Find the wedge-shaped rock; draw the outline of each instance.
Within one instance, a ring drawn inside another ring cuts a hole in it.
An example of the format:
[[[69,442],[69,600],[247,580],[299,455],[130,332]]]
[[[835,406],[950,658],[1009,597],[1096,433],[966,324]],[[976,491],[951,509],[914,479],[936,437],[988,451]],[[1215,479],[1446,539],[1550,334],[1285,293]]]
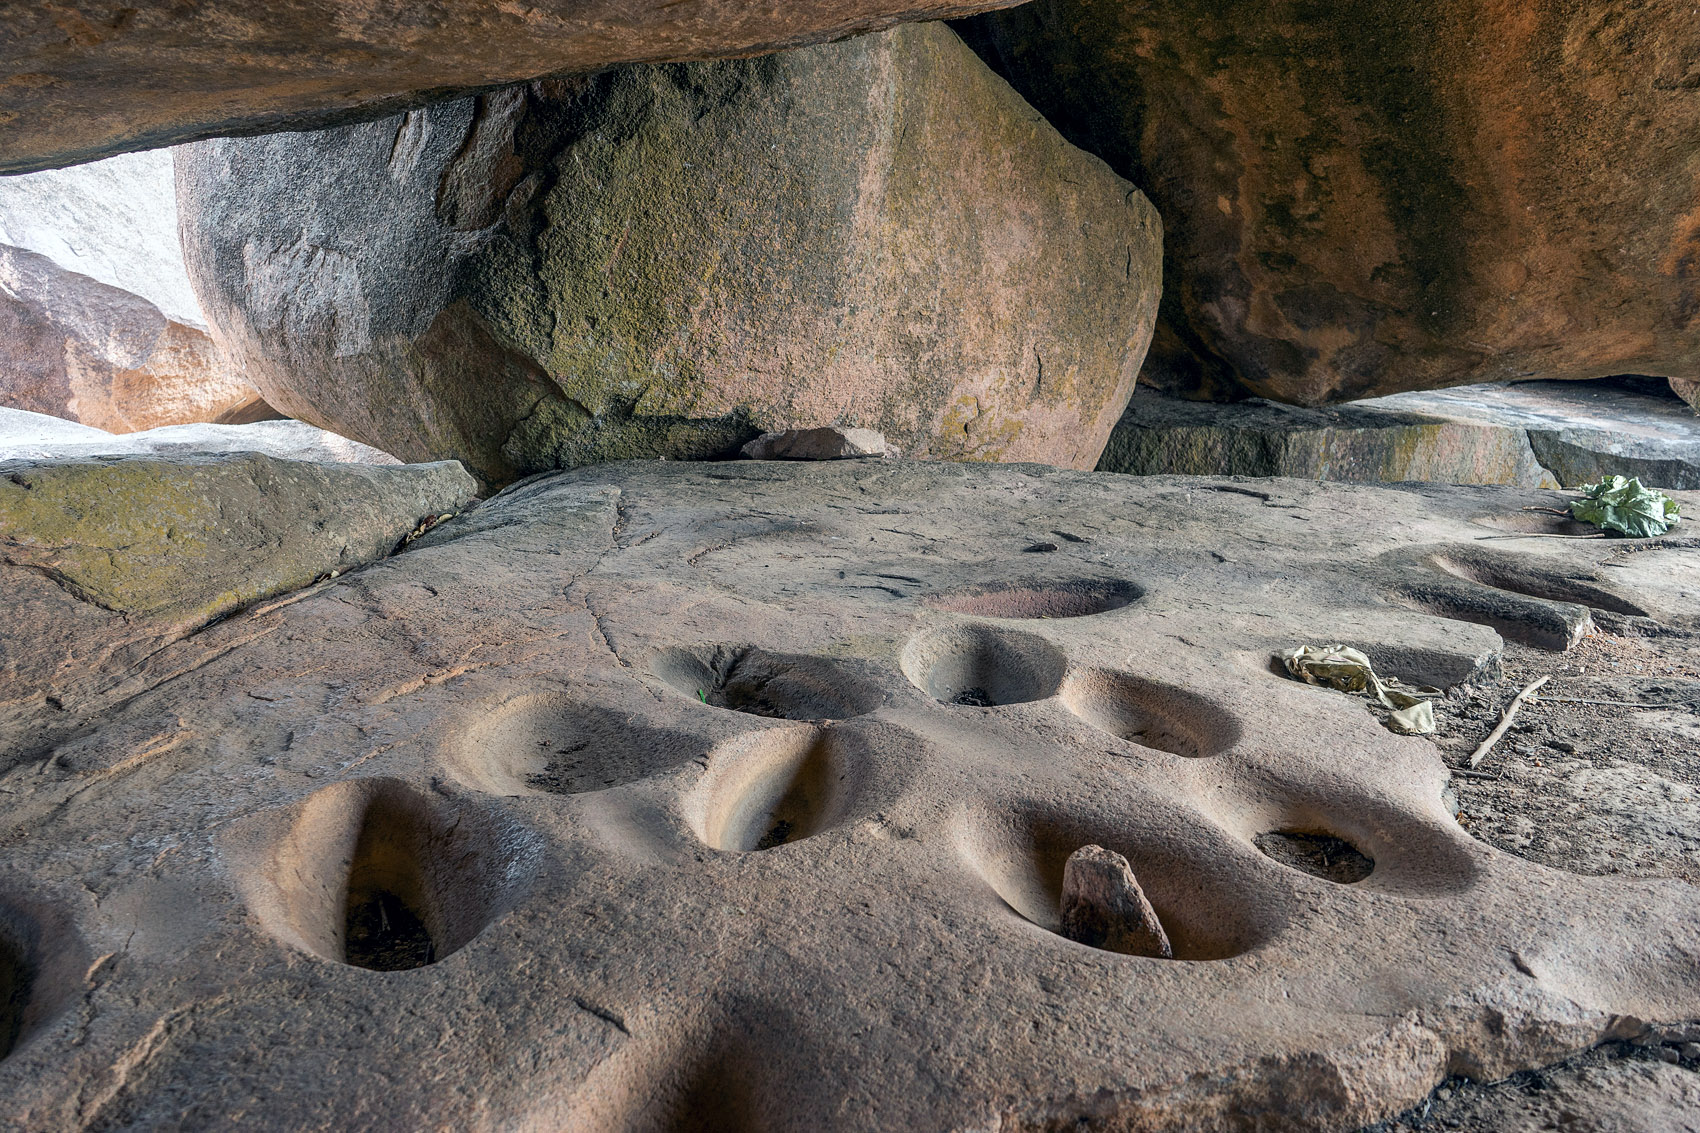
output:
[[[176,614],[210,618],[244,604],[303,585],[321,575],[349,569],[389,554],[424,518],[459,509],[474,497],[471,479],[454,463],[401,467],[307,464],[246,452],[228,457],[194,457],[172,460],[137,456],[62,463],[11,462],[0,466],[0,560],[47,576],[76,597],[115,612],[142,616]]]

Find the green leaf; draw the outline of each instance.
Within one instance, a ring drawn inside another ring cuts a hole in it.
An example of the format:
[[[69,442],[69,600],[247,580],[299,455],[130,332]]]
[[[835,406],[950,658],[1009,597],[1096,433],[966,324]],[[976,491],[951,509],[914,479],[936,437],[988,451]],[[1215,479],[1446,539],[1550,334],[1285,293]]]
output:
[[[1582,486],[1584,497],[1570,503],[1571,513],[1576,519],[1599,526],[1604,530],[1635,538],[1647,538],[1665,534],[1680,518],[1680,506],[1664,493],[1646,487],[1636,478],[1609,476],[1596,483]]]

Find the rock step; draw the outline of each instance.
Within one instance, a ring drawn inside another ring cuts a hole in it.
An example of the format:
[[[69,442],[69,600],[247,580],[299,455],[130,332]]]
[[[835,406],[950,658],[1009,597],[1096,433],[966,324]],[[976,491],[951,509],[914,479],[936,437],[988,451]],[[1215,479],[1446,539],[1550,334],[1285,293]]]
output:
[[[1258,399],[1228,405],[1177,400],[1147,389],[1138,389],[1099,462],[1099,470],[1138,474],[1215,474],[1292,477],[1349,482],[1427,481],[1540,487],[1573,486],[1612,473],[1639,477],[1653,487],[1688,490],[1700,487],[1700,418],[1651,379],[1621,378],[1579,382],[1545,381],[1509,385],[1489,384],[1393,395],[1325,409],[1301,408]]]

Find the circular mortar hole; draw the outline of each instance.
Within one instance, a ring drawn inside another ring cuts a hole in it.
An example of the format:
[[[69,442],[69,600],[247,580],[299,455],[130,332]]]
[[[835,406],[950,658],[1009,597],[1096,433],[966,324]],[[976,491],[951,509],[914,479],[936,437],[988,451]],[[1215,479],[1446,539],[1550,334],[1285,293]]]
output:
[[[1217,844],[1175,829],[1137,829],[1129,823],[1037,808],[1002,820],[988,819],[963,830],[958,845],[971,866],[1012,910],[1039,927],[1063,937],[1063,878],[1070,856],[1088,846],[1098,846],[1124,857],[1171,944],[1173,959],[1195,961],[1228,959],[1248,951],[1272,937],[1278,928],[1268,900],[1235,865],[1226,843]]]
[[[493,794],[514,796],[532,793],[572,794],[597,791],[648,778],[704,756],[710,741],[695,732],[658,726],[629,711],[562,694],[544,693],[519,697],[484,712],[461,737],[445,747],[444,756],[465,784]]]
[[[0,1061],[8,1057],[75,999],[85,994],[89,955],[66,911],[19,896],[15,901],[11,895],[0,901]]]
[[[1070,676],[1060,692],[1060,700],[1077,716],[1102,731],[1138,745],[1187,757],[1217,756],[1238,741],[1241,730],[1232,716],[1208,699],[1196,693],[1125,674],[1101,670],[1090,670]]]
[[[1574,519],[1543,512],[1515,512],[1503,514],[1479,516],[1472,520],[1475,524],[1508,533],[1546,535],[1550,534],[1583,535],[1596,534],[1599,529]]]
[[[236,872],[259,920],[280,939],[327,959],[384,972],[416,969],[441,960],[469,943],[498,914],[519,873],[521,850],[530,844],[523,834],[480,807],[427,795],[396,779],[375,778],[341,782],[324,788],[290,811],[255,818],[261,844],[256,854],[235,853]]]
[[[1094,615],[1126,607],[1143,596],[1144,589],[1128,581],[1083,579],[1060,581],[1030,579],[988,584],[965,590],[928,597],[923,602],[930,608],[962,614],[1003,619],[1062,619]]]
[[[1339,884],[1353,884],[1369,877],[1375,866],[1374,859],[1366,855],[1348,841],[1328,834],[1298,831],[1273,831],[1256,836],[1253,841],[1259,850],[1273,860],[1296,870]]]
[[[708,645],[691,648],[677,647],[663,650],[655,657],[653,672],[676,691],[703,704],[769,718],[799,720],[846,719],[874,711],[885,699],[878,687],[849,673],[843,665],[815,656],[773,653],[751,646]]]
[[[869,780],[871,761],[865,742],[836,730],[814,727],[792,727],[760,732],[732,741],[709,756],[709,771],[693,805],[692,825],[701,841],[715,849],[731,851],[766,851],[801,840],[843,824],[855,812],[855,804]]]
[[[982,708],[1044,700],[1057,692],[1067,670],[1067,658],[1056,646],[1036,635],[1007,631],[984,625],[955,626],[911,641],[900,659],[903,672],[919,689],[942,703]]]

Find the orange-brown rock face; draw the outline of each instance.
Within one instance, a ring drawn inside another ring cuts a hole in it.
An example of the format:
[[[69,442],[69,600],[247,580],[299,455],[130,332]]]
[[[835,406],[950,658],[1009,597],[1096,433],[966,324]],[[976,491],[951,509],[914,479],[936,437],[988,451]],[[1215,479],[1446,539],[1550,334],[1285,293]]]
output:
[[[525,4],[456,0],[420,5],[394,0],[246,0],[130,0],[125,4],[4,4],[0,21],[0,173],[38,169],[225,133],[302,128],[381,114],[443,96],[555,74],[596,71],[615,64],[748,55],[885,27],[910,19],[936,19],[982,11],[1012,0],[791,0],[776,5],[737,0],[544,0]]]
[[[1142,186],[1164,218],[1167,234],[1164,311],[1145,374],[1155,383],[1201,397],[1257,395],[1306,404],[1532,374],[1576,378],[1623,373],[1700,377],[1700,24],[1690,2],[1632,0],[1606,5],[1580,0],[1322,0],[1235,0],[1227,3],[1046,0],[971,21],[970,41],[1066,134]]]

